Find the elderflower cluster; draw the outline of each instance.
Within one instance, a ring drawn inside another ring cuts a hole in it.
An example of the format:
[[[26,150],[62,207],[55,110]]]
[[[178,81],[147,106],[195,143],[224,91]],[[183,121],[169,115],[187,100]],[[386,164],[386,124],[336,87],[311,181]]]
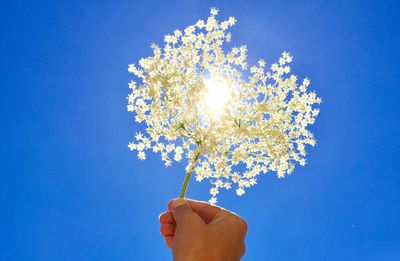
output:
[[[138,158],[142,160],[146,159],[146,152],[150,150],[161,155],[162,160],[168,167],[175,161],[187,160],[186,172],[193,172],[197,181],[209,179],[212,185],[210,202],[215,204],[220,190],[234,188],[239,196],[243,195],[246,189],[256,184],[258,174],[274,171],[281,178],[293,172],[296,162],[303,166],[306,162],[305,144],[315,145],[312,133],[306,128],[314,122],[319,110],[312,106],[321,102],[315,93],[307,90],[310,82],[307,78],[299,82],[296,76],[290,74],[292,57],[289,53],[284,52],[278,62],[273,64],[268,68],[264,60],[249,68],[246,62],[246,46],[234,47],[227,51],[222,48],[224,43],[231,41],[231,35],[227,30],[237,22],[233,17],[221,22],[216,21],[218,10],[213,7],[207,20],[200,20],[183,30],[175,30],[171,35],[166,35],[162,46],[152,44],[153,56],[140,59],[139,65],[130,64],[127,70],[137,76],[137,81],[130,81],[129,86],[131,92],[128,96],[127,110],[134,113],[136,122],[146,124],[145,134],[137,133],[127,147],[138,152]],[[229,97],[217,113],[207,106],[208,99],[205,95],[207,89],[217,86],[207,86],[208,79],[215,79],[229,88]]]

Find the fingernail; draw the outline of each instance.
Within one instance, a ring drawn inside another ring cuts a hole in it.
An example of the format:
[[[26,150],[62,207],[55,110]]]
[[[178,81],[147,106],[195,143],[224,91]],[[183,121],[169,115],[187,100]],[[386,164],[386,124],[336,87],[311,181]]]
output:
[[[172,206],[174,209],[180,206],[184,205],[188,205],[186,200],[179,198],[174,200],[173,199]]]

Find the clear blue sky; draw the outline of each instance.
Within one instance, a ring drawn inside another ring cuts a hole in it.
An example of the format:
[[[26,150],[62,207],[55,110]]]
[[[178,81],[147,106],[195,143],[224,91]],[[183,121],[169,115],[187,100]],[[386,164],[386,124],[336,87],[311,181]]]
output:
[[[387,1],[216,1],[10,1],[2,3],[0,11],[0,87],[1,178],[0,201],[1,205],[0,260],[170,260],[170,250],[165,247],[159,232],[157,217],[166,207],[167,201],[177,195],[183,178],[183,165],[165,168],[156,155],[141,163],[126,147],[136,129],[131,114],[126,112],[127,83],[131,77],[127,71],[127,65],[150,53],[149,43],[162,41],[163,35],[208,16],[210,6],[219,7],[221,17],[235,16],[239,22],[232,30],[234,44],[248,44],[250,64],[263,57],[268,62],[275,61],[284,49],[294,55],[294,71],[302,77],[310,77],[313,89],[322,97],[321,113],[312,129],[318,141],[317,146],[309,149],[308,166],[297,168],[293,175],[279,180],[272,174],[261,176],[258,185],[239,198],[232,193],[221,194],[220,204],[244,217],[249,223],[246,260],[400,260],[400,191],[399,158],[400,38],[398,6]],[[208,185],[201,183],[191,183],[188,196],[202,200],[208,200]]]

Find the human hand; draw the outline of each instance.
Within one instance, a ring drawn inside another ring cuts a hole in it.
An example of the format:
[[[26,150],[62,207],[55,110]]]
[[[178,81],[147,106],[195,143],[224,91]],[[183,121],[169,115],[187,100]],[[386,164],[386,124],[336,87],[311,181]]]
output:
[[[199,261],[220,261],[224,260],[229,261],[233,261],[240,260],[246,251],[244,240],[247,230],[247,224],[242,218],[235,214],[219,207],[202,202],[185,199],[173,199],[168,204],[169,211],[162,213],[159,218],[160,224],[160,232],[164,236],[166,245],[172,249],[174,261]]]

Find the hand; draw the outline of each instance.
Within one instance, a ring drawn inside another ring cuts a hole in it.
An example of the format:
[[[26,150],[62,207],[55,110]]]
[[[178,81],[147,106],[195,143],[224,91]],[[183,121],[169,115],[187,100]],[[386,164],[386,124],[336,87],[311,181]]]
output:
[[[160,224],[160,232],[165,238],[165,243],[172,249],[174,261],[219,261],[224,260],[229,261],[240,260],[245,252],[245,245],[244,240],[247,230],[247,223],[239,216],[222,208],[205,203],[186,199],[177,199],[169,201],[168,205],[169,211],[162,213],[159,218]]]

